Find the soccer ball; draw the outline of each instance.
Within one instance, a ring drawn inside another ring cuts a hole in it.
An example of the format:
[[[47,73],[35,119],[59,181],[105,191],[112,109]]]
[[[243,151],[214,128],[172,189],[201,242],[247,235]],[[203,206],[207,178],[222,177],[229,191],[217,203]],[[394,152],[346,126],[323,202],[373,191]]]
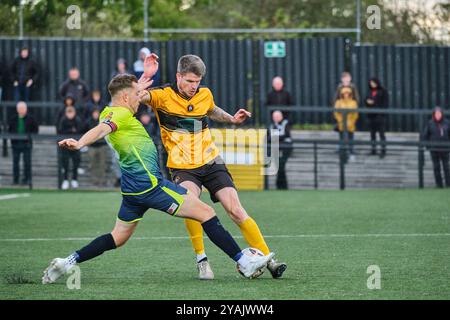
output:
[[[256,255],[260,256],[264,256],[264,254],[259,250],[255,248],[246,248],[242,250],[242,253],[248,256],[256,256]],[[252,279],[256,278],[260,276],[264,273],[265,268],[263,267],[255,272],[254,274],[250,276],[250,279]],[[241,272],[239,263],[236,266],[237,270],[241,275],[245,277],[245,275]]]

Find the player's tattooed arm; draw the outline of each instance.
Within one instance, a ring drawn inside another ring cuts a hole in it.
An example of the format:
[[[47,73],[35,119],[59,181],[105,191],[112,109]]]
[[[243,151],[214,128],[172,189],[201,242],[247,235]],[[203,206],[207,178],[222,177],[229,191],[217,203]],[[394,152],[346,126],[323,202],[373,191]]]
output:
[[[208,112],[208,116],[214,121],[225,123],[236,124],[240,124],[244,122],[247,118],[251,117],[251,113],[243,109],[239,109],[236,114],[232,116],[219,107],[215,106],[212,111]]]

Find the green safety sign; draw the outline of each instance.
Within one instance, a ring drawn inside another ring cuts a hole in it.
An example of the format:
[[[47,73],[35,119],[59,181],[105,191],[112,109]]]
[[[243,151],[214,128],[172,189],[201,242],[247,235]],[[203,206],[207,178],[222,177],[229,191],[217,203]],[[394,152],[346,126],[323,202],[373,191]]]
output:
[[[284,41],[269,41],[264,43],[264,54],[266,58],[284,58],[286,55],[286,46]]]

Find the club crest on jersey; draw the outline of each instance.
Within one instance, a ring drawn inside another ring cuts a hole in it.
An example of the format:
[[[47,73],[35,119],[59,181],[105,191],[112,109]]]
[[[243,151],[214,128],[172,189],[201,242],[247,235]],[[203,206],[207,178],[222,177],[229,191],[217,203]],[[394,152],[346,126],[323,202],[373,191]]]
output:
[[[175,203],[172,203],[170,207],[168,208],[167,212],[170,214],[174,214],[174,213],[178,207],[179,205]]]
[[[111,112],[104,118],[103,122],[106,123],[110,123],[113,115],[113,112]]]

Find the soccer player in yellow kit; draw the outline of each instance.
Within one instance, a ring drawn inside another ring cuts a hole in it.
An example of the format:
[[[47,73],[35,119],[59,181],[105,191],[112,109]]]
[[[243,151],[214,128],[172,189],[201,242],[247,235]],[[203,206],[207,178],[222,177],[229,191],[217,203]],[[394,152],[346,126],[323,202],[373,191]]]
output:
[[[138,224],[148,209],[155,209],[176,217],[195,219],[201,223],[210,240],[239,265],[239,271],[246,277],[251,278],[256,277],[275,253],[271,253],[263,257],[257,256],[248,256],[242,252],[239,246],[222,225],[212,209],[193,195],[189,194],[187,189],[163,178],[158,165],[157,150],[152,140],[142,125],[134,116],[138,109],[140,100],[145,89],[150,85],[152,81],[139,83],[134,75],[122,74],[114,77],[109,84],[108,89],[112,98],[111,106],[106,107],[100,117],[100,123],[77,140],[73,139],[65,139],[59,142],[59,146],[71,150],[78,150],[99,140],[105,138],[110,147],[114,149],[118,158],[123,178],[121,184],[122,202],[114,229],[109,233],[99,236],[87,245],[65,258],[54,258],[45,270],[42,279],[43,284],[53,283],[59,278],[65,274],[75,265],[94,258],[107,251],[115,249],[125,244],[134,232]],[[151,56],[146,63],[155,68],[157,61]]]
[[[199,197],[203,186],[208,190],[213,202],[220,202],[232,220],[237,224],[249,246],[258,249],[267,255],[270,251],[259,228],[254,219],[249,216],[241,204],[231,176],[219,154],[219,149],[214,145],[208,126],[208,118],[218,122],[233,124],[242,124],[251,114],[242,108],[233,116],[216,106],[211,91],[205,87],[200,87],[200,83],[206,72],[206,66],[199,56],[191,55],[186,55],[179,58],[176,77],[176,83],[150,89],[148,98],[141,100],[152,107],[159,123],[162,141],[168,153],[167,166],[170,170],[174,182],[188,189],[190,193]],[[205,253],[202,225],[196,221],[186,218],[185,222],[196,254],[200,280],[214,279],[214,275]],[[280,278],[288,266],[272,258],[266,266],[274,278]]]

